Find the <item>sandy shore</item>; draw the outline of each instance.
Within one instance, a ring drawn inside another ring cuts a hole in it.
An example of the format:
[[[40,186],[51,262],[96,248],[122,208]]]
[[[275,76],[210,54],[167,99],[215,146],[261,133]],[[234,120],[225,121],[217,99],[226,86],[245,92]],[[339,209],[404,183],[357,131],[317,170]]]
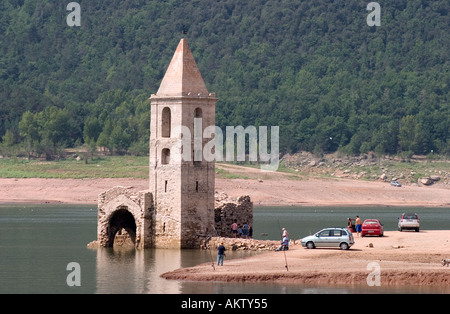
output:
[[[286,205],[291,206],[318,206],[322,205],[343,206],[368,206],[372,205],[407,206],[450,207],[450,189],[447,185],[441,184],[424,187],[408,185],[397,188],[385,182],[373,182],[345,179],[321,179],[295,176],[290,174],[275,172],[262,172],[256,168],[252,168],[221,164],[216,166],[238,177],[233,179],[225,179],[216,177],[215,185],[216,191],[223,191],[233,198],[249,194],[255,205],[274,206]],[[132,187],[133,190],[140,191],[148,189],[148,181],[144,179],[40,179],[36,178],[22,179],[14,179],[0,178],[0,203],[56,203],[79,204],[96,204],[98,195],[103,192],[115,186],[123,186]]]
[[[16,179],[0,178],[0,203],[32,203],[36,204],[45,203],[86,204],[97,204],[97,199],[99,194],[115,186],[129,186],[138,191],[148,189],[148,181],[135,179],[48,179],[32,178]]]
[[[450,231],[438,231],[402,232],[394,231],[386,232],[384,237],[372,237],[356,238],[355,243],[350,250],[344,251],[332,248],[305,249],[300,244],[292,246],[286,253],[286,261],[283,252],[268,252],[242,259],[230,260],[225,259],[224,266],[217,266],[214,270],[209,263],[188,268],[184,268],[163,274],[162,277],[169,279],[203,281],[272,282],[330,284],[359,284],[366,285],[370,282],[375,282],[375,272],[379,270],[380,285],[419,285],[450,286],[450,267],[444,267],[441,263],[442,258],[450,258]],[[373,243],[373,247],[369,247],[369,243]],[[285,267],[287,259],[288,271]]]

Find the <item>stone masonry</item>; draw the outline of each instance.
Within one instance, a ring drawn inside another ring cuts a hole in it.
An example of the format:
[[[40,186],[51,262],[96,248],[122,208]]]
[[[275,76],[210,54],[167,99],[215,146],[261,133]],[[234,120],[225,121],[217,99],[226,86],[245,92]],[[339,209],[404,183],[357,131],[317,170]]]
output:
[[[98,228],[96,245],[110,247],[114,245],[116,235],[120,235],[122,243],[125,237],[129,237],[136,248],[198,248],[202,242],[214,236],[230,236],[230,225],[235,218],[241,223],[247,222],[252,225],[253,215],[253,205],[248,196],[241,197],[234,202],[223,197],[216,206],[215,191],[215,162],[204,158],[202,151],[210,140],[202,136],[206,127],[215,125],[215,106],[217,99],[214,93],[209,93],[185,39],[181,39],[160,86],[157,93],[151,96],[150,148],[149,167],[149,191],[134,192],[128,187],[115,187],[99,195],[98,204]],[[190,146],[184,146],[186,133],[179,132],[181,127],[191,133]],[[194,140],[194,134],[200,135],[201,140]],[[181,158],[181,156],[190,156],[190,158]]]
[[[225,192],[216,192],[215,217],[215,228],[217,232],[217,236],[224,237],[232,237],[231,225],[236,219],[237,225],[242,227],[246,222],[249,226],[253,226],[253,203],[248,195],[239,197],[235,200],[230,199]]]
[[[152,247],[154,241],[152,233],[146,232],[152,228],[153,218],[153,204],[152,195],[147,191],[137,192],[132,192],[131,188],[117,186],[100,194],[98,200],[97,244],[106,247],[112,247],[116,234],[124,231],[129,235],[136,248]]]
[[[207,142],[202,136],[206,126],[215,126],[215,104],[217,100],[214,93],[209,93],[199,71],[186,40],[182,39],[177,48],[159,88],[157,93],[151,96],[150,164],[149,179],[150,191],[154,197],[155,215],[155,246],[165,248],[191,248],[198,247],[201,241],[214,233],[214,202],[215,162],[203,159],[202,149]],[[183,136],[190,136],[187,146],[181,145]],[[194,143],[194,134],[200,134],[200,143]],[[180,128],[184,128],[182,134]]]

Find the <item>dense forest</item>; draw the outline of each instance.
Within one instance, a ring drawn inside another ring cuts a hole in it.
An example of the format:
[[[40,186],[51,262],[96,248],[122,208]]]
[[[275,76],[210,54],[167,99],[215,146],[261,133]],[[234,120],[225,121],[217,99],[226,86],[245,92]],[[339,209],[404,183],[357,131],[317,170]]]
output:
[[[280,152],[306,151],[324,153],[339,151],[348,154],[359,154],[371,151],[381,154],[428,154],[432,152],[450,156],[450,77],[449,73],[450,23],[448,0],[379,0],[381,8],[381,26],[368,26],[367,21],[369,0],[166,0],[78,0],[81,10],[81,26],[68,26],[66,19],[70,12],[66,7],[70,1],[40,0],[1,0],[0,5],[0,154],[24,154],[52,158],[65,148],[87,143],[88,147],[102,146],[114,153],[148,154],[150,114],[149,96],[156,92],[180,38],[186,36],[209,91],[217,93],[216,124],[223,129],[228,125],[280,126]]]

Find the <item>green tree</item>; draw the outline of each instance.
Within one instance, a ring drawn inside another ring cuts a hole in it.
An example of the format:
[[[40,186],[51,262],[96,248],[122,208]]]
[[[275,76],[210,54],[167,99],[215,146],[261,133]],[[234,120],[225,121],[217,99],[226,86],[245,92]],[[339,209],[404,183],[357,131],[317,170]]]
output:
[[[99,135],[99,136],[97,140],[97,146],[102,147],[108,149],[110,153],[112,153],[114,147],[112,139],[111,141],[111,136],[113,129],[113,124],[110,119],[107,119],[103,127],[102,131]]]
[[[30,157],[35,150],[36,152],[37,145],[40,140],[39,127],[36,115],[29,111],[26,111],[23,115],[21,120],[19,124],[20,135],[24,138],[25,144],[28,153]]]
[[[417,123],[415,127],[413,147],[413,151],[418,154],[425,154],[425,155],[429,154],[434,147],[433,145],[432,138],[430,130],[425,125],[421,123]]]
[[[403,150],[425,153],[431,149],[437,153],[448,151],[450,138],[449,71],[448,0],[400,0],[383,3],[382,28],[364,26],[367,13],[359,0],[349,0],[336,5],[336,1],[315,0],[219,1],[162,1],[154,0],[112,1],[90,0],[83,4],[83,20],[81,28],[61,27],[62,18],[68,14],[59,2],[48,0],[0,0],[0,138],[9,130],[17,136],[20,122],[26,125],[29,117],[22,117],[29,111],[36,120],[38,136],[22,135],[15,139],[33,155],[39,146],[64,147],[95,139],[114,151],[107,121],[116,126],[130,138],[132,151],[137,152],[148,141],[150,108],[148,97],[157,90],[178,41],[182,24],[188,27],[189,44],[208,89],[217,93],[216,124],[223,128],[228,125],[280,125],[280,152],[296,152],[300,150],[332,152],[339,148],[355,153],[375,150],[394,154]],[[60,133],[59,116],[68,116],[65,135]],[[403,117],[415,116],[415,125],[409,127]],[[46,107],[58,108],[40,119]],[[100,132],[90,119],[98,119]]]
[[[131,135],[124,129],[119,125],[116,125],[113,129],[110,137],[112,144],[113,148],[119,153],[124,153],[129,147],[131,143]]]
[[[55,106],[51,106],[46,108],[41,112],[37,114],[37,119],[39,127],[39,132],[42,139],[46,139],[50,143],[56,148],[56,146],[61,146],[65,147],[69,144],[71,140],[69,136],[68,127],[70,127],[70,117],[67,109],[60,109]]]
[[[101,126],[97,118],[96,117],[88,116],[84,124],[83,134],[83,138],[85,143],[97,142],[99,136],[102,130]]]
[[[14,134],[9,130],[8,129],[2,139],[2,144],[6,147],[12,147],[15,143]]]
[[[409,115],[402,118],[399,125],[399,129],[398,140],[401,152],[402,151],[413,151],[414,146],[414,142],[417,125],[416,121],[415,116],[411,115]]]
[[[13,155],[14,149],[15,140],[14,135],[10,130],[7,130],[5,134],[2,139],[2,141],[0,144],[1,151],[3,152],[3,155],[5,155],[9,157]]]

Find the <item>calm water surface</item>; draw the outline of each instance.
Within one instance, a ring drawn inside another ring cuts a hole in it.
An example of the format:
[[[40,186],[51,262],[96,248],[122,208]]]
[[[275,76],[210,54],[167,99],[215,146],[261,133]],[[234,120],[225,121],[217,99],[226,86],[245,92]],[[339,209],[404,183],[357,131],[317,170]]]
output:
[[[86,244],[96,239],[97,217],[97,210],[94,206],[54,205],[0,205],[0,293],[208,293],[349,293],[450,293],[450,289],[439,287],[402,287],[398,288],[358,286],[312,286],[292,284],[278,284],[262,283],[256,284],[208,282],[195,283],[165,280],[159,277],[161,273],[210,261],[215,258],[215,254],[199,250],[181,250],[87,249]],[[288,228],[292,238],[301,238],[324,227],[335,226],[346,227],[346,219],[358,215],[363,219],[370,218],[379,218],[384,225],[385,230],[395,230],[398,217],[405,209],[391,207],[349,208],[314,207],[256,207],[254,213],[254,237],[261,239],[279,239],[280,227]],[[450,229],[450,209],[438,208],[408,208],[408,211],[416,211],[421,219],[421,229]],[[67,280],[75,270],[66,268],[72,261],[80,265],[81,286],[68,287]],[[255,253],[229,252],[227,259],[240,257]]]

